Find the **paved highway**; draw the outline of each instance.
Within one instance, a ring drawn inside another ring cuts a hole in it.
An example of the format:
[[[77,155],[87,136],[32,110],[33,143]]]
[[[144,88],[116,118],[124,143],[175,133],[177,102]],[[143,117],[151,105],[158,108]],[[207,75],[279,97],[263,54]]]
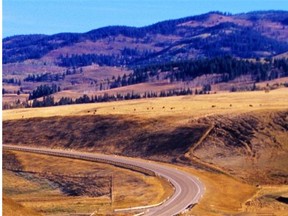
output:
[[[160,205],[156,207],[152,207],[145,210],[145,215],[154,216],[162,216],[175,215],[180,213],[186,210],[190,206],[194,204],[198,203],[204,192],[204,187],[202,183],[195,177],[187,173],[171,167],[159,164],[154,162],[133,158],[118,156],[108,155],[93,153],[87,153],[75,151],[70,151],[55,149],[37,148],[17,146],[7,145],[3,145],[4,149],[8,149],[22,151],[32,152],[36,153],[52,155],[64,157],[75,158],[94,161],[111,163],[123,167],[132,167],[132,169],[137,170],[137,169],[153,173],[166,179],[171,182],[175,189],[173,194],[170,198]]]

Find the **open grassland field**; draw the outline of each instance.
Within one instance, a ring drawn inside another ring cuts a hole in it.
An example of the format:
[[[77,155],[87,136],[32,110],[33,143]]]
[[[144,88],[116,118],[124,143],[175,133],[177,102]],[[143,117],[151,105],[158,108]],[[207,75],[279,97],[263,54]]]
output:
[[[181,120],[193,119],[216,114],[235,114],[244,113],[257,110],[278,109],[288,109],[288,88],[283,88],[265,93],[264,91],[246,92],[224,93],[205,95],[182,96],[165,98],[160,98],[144,99],[124,101],[104,103],[82,104],[78,105],[40,108],[7,110],[3,111],[3,121],[24,118],[63,116],[74,116],[91,115],[95,114],[100,115],[129,115],[138,116],[142,118],[165,117],[175,117]],[[171,122],[175,123],[175,119]]]
[[[22,205],[9,198],[4,194],[3,196],[2,203],[2,210],[3,216],[15,216],[13,215],[22,216],[28,216],[26,215],[33,216],[40,216],[41,214],[31,209],[27,208],[26,208]]]
[[[278,85],[282,83],[283,85],[283,83],[287,83],[288,81],[288,77],[285,77],[276,79],[270,81],[262,82],[257,83],[257,86],[261,87],[259,88],[263,87],[267,87],[267,85],[269,86],[273,86],[274,84],[274,86]]]
[[[3,188],[4,197],[8,204],[11,198],[18,203],[25,207],[45,215],[68,215],[74,213],[86,213],[90,214],[94,212],[105,215],[114,213],[112,209],[124,208],[158,203],[170,196],[173,190],[169,183],[164,180],[123,169],[108,165],[72,159],[68,159],[20,152],[4,151],[4,163]],[[113,187],[113,202],[111,207],[110,180],[113,177],[112,183]],[[16,205],[11,204],[4,208],[13,210]],[[88,184],[87,178],[91,181],[94,181],[99,184],[94,185]],[[91,196],[91,191],[99,192],[99,195]],[[3,215],[12,215],[8,209]],[[21,170],[21,172],[10,171],[14,169]],[[80,184],[82,180],[86,180],[86,184]],[[80,189],[84,194],[78,195]],[[89,179],[89,175],[94,177]],[[73,177],[74,182],[70,181]],[[104,191],[103,195],[100,194]]]
[[[180,168],[199,176],[206,187],[206,192],[200,203],[187,214],[200,215],[254,215],[267,212],[273,215],[286,215],[288,205],[278,200],[283,197],[287,196],[287,189],[282,185],[287,185],[288,175],[287,165],[288,151],[287,135],[288,127],[288,88],[282,88],[265,93],[264,91],[233,93],[221,93],[205,95],[161,98],[67,106],[32,109],[3,110],[3,143],[8,144],[13,144],[70,149],[138,157],[176,165]]]
[[[192,81],[186,82],[181,81],[172,83],[168,81],[164,80],[142,83],[115,88],[110,89],[106,89],[105,84],[103,84],[103,90],[100,90],[99,80],[105,83],[106,78],[107,80],[129,72],[118,68],[104,67],[99,68],[98,66],[93,65],[88,67],[83,73],[69,76],[65,81],[53,83],[61,87],[61,91],[53,94],[52,95],[55,101],[59,101],[62,97],[68,97],[74,100],[83,96],[84,94],[90,97],[99,96],[103,96],[104,94],[113,95],[121,94],[124,95],[131,93],[143,95],[148,92],[155,92],[159,94],[162,91],[166,92],[175,90],[176,89],[190,89],[193,91],[202,89],[201,83],[203,83],[208,79],[214,76],[212,75],[203,75]],[[234,87],[238,89],[251,89],[254,84],[254,82],[249,79],[245,81],[246,77],[243,77],[230,82],[211,85],[212,90],[211,93],[217,93],[229,92]],[[17,85],[4,83],[3,88],[9,93],[2,96],[3,100],[3,103],[15,103],[19,98],[21,102],[28,100],[28,94],[22,93],[18,95],[15,93],[21,88]],[[276,79],[270,81],[260,82],[256,84],[256,89],[275,89],[282,88],[284,83],[288,83],[288,77]],[[22,85],[22,90],[24,87],[24,92],[36,89],[40,84],[36,82],[24,82]],[[41,85],[52,85],[48,82],[42,82]],[[42,97],[37,99],[41,101]]]
[[[124,95],[131,92],[143,95],[147,90],[148,89],[152,92],[158,92],[179,89],[183,88],[183,83],[181,82],[177,82],[172,84],[165,81],[158,81],[160,82],[143,83],[132,85],[117,88],[99,91],[95,91],[95,86],[94,88],[90,86],[90,91],[86,86],[80,85],[78,86],[76,92],[75,90],[75,86],[74,88],[70,90],[66,90],[53,94],[54,97],[56,101],[60,100],[63,97],[69,97],[75,99],[80,97],[84,95],[82,94],[87,94],[89,97],[97,95],[102,95],[106,94],[111,95],[123,94]]]

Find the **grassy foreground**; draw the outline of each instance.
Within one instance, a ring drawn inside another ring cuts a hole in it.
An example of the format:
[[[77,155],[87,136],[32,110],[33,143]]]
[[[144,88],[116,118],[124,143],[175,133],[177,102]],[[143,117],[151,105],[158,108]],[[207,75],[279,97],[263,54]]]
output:
[[[160,202],[170,195],[173,190],[169,183],[161,179],[154,177],[146,176],[142,174],[119,168],[110,165],[102,164],[79,160],[62,158],[14,151],[13,153],[21,165],[24,171],[44,172],[60,173],[64,175],[96,175],[109,177],[113,175],[113,189],[112,196],[113,201],[111,205],[111,194],[98,197],[78,196],[68,196],[52,182],[34,175],[25,172],[17,173],[5,170],[3,173],[3,192],[8,204],[4,209],[4,215],[14,215],[9,213],[15,208],[18,208],[14,202],[20,203],[24,207],[46,215],[65,215],[71,213],[83,213],[90,214],[94,212],[105,215],[110,214],[114,214],[113,209],[124,208],[145,205],[155,204]],[[9,201],[11,197],[14,201]]]

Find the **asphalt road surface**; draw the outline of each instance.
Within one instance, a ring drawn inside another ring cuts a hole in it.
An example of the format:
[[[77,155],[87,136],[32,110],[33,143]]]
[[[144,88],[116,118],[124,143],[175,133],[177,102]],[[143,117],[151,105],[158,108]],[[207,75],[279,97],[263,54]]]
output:
[[[164,178],[171,182],[175,189],[173,194],[170,198],[160,205],[156,207],[152,207],[144,210],[143,209],[144,215],[155,216],[163,216],[176,215],[184,211],[195,204],[197,204],[204,193],[204,187],[202,183],[198,179],[198,178],[172,167],[163,165],[150,161],[139,159],[119,156],[99,154],[95,153],[87,153],[75,151],[71,151],[55,149],[37,148],[17,146],[7,145],[3,145],[3,149],[9,149],[14,150],[31,152],[58,156],[71,158],[75,158],[94,161],[99,161],[115,164],[119,164],[130,166],[137,168],[154,172],[155,174]]]

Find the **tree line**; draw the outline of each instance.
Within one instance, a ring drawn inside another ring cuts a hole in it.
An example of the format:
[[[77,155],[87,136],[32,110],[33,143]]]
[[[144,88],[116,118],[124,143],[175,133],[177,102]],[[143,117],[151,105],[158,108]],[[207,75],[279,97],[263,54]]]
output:
[[[53,97],[49,95],[43,97],[43,100],[34,99],[31,105],[26,104],[29,107],[36,107],[57,106],[61,105],[80,104],[88,103],[109,102],[114,101],[129,100],[145,98],[164,97],[176,96],[185,95],[192,95],[193,91],[189,88],[186,89],[184,88],[180,89],[177,89],[158,92],[160,93],[150,91],[143,94],[141,94],[133,92],[129,92],[125,94],[119,94],[121,93],[110,95],[106,93],[102,95],[89,96],[85,94],[79,98],[73,99],[69,97],[63,97],[57,102],[55,102]],[[211,92],[205,91],[203,87],[200,91],[196,90],[193,94],[207,94]]]
[[[237,59],[230,56],[223,56],[225,57],[207,58],[195,60],[154,64],[142,67],[136,67],[131,74],[128,75],[124,74],[121,78],[120,76],[111,83],[109,87],[113,88],[145,82],[153,78],[159,79],[159,74],[162,72],[167,72],[164,79],[169,79],[171,82],[176,81],[190,81],[199,76],[210,74],[222,74],[222,79],[218,82],[227,82],[233,80],[238,77],[244,75],[251,75],[252,80],[256,82],[271,80],[277,78],[288,76],[288,59],[266,59],[264,63],[259,60],[253,61]]]
[[[36,99],[36,98],[45,97],[58,92],[62,90],[61,89],[60,86],[55,85],[57,84],[52,84],[51,86],[47,85],[41,85],[39,86],[34,90],[30,93],[29,94],[29,100]]]
[[[84,95],[78,98],[74,99],[67,97],[63,97],[57,102],[55,102],[54,97],[50,95],[42,97],[42,100],[37,99],[33,99],[31,103],[27,101],[22,102],[18,99],[14,105],[9,103],[4,103],[2,106],[3,109],[7,109],[20,108],[27,107],[25,108],[34,107],[42,107],[55,106],[75,104],[93,103],[114,101],[129,100],[145,98],[165,97],[187,95],[192,95],[211,94],[211,93],[215,94],[217,92],[211,92],[211,85],[203,85],[202,88],[193,90],[189,88],[185,88],[156,92],[149,91],[142,94],[131,92],[131,93],[111,95],[107,93],[103,95],[98,95],[92,96]],[[287,82],[283,83],[272,84],[274,85],[272,86],[267,85],[265,88],[261,88],[257,87],[255,83],[251,86],[247,86],[244,88],[233,87],[229,90],[232,92],[239,91],[253,91],[271,89],[275,89],[281,86],[288,87],[288,83]]]
[[[55,74],[47,73],[43,73],[45,74],[40,74],[34,75],[36,74],[30,74],[26,77],[24,79],[25,82],[51,82],[55,81],[64,80],[65,78],[65,73],[61,74]]]
[[[124,48],[121,52],[120,54],[105,55],[103,54],[83,54],[61,55],[58,58],[58,62],[56,63],[60,66],[65,67],[79,67],[88,66],[93,64],[97,64],[101,66],[118,66],[129,65],[133,63],[135,61],[141,58],[146,58],[152,52],[151,50],[147,50],[141,51],[136,48],[137,49],[128,48]]]
[[[3,84],[4,83],[16,85],[19,85],[20,87],[21,83],[21,80],[20,79],[12,78],[3,78],[2,82],[3,80]]]
[[[50,82],[64,80],[67,75],[73,75],[79,73],[83,73],[83,69],[81,68],[77,71],[75,67],[70,68],[72,69],[67,69],[66,71],[62,73],[58,73],[54,74],[49,73],[33,74],[28,74],[28,76],[24,78],[24,81],[27,82]]]

